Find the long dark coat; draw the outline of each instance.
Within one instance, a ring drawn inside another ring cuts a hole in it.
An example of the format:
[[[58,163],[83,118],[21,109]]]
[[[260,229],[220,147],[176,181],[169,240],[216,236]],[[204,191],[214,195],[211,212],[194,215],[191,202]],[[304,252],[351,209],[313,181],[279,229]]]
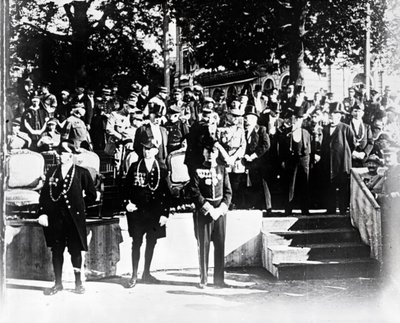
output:
[[[139,225],[152,225],[157,232],[157,238],[162,238],[166,236],[165,226],[159,226],[159,220],[161,216],[169,217],[170,193],[167,182],[167,170],[164,164],[160,162],[157,167],[155,162],[150,172],[146,168],[144,160],[143,159],[131,165],[126,177],[124,190],[126,199],[130,201],[138,207],[136,211],[127,213],[129,232],[132,237],[132,226]]]
[[[326,126],[323,128],[321,148],[321,165],[325,179],[326,178],[332,179],[341,174],[345,173],[350,174],[350,170],[352,166],[352,153],[355,148],[355,144],[354,133],[348,125],[340,122],[336,127],[331,136],[330,133],[330,126]]]
[[[75,166],[75,173],[73,177],[71,186],[66,195],[62,196],[58,202],[53,202],[50,196],[50,185],[52,185],[53,198],[58,198],[60,192],[64,189],[66,184],[68,189],[70,175],[72,177],[73,167],[71,167],[65,179],[62,178],[61,171],[61,165],[48,171],[44,185],[41,191],[39,202],[39,215],[44,214],[48,215],[49,227],[44,227],[44,231],[46,242],[48,247],[52,247],[57,238],[55,234],[55,225],[56,227],[61,216],[71,216],[80,238],[81,246],[82,250],[88,250],[87,241],[85,206],[93,204],[96,198],[96,190],[91,176],[88,170],[79,166]],[[86,195],[85,199],[82,194],[83,190]],[[54,177],[52,178],[53,173]]]

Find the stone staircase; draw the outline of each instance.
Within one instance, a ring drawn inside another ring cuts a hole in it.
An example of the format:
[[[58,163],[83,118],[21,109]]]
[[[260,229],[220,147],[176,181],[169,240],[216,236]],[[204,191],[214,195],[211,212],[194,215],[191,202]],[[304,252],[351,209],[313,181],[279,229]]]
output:
[[[273,217],[264,218],[262,228],[262,258],[263,266],[278,279],[282,280],[315,279],[357,277],[375,277],[379,272],[379,263],[370,257],[370,248],[361,241],[358,231],[351,226],[349,216],[338,215],[314,214],[309,216]]]

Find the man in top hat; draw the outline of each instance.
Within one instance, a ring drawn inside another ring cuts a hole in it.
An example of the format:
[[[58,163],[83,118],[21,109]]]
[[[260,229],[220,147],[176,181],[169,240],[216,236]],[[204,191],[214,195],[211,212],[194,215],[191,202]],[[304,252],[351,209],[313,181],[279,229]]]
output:
[[[32,104],[23,114],[21,120],[21,125],[22,131],[28,133],[32,141],[31,149],[36,151],[37,147],[37,143],[40,138],[41,134],[45,131],[46,127],[46,123],[49,118],[49,116],[47,112],[44,108],[40,106],[40,97],[35,95],[32,99]]]
[[[311,148],[311,135],[307,130],[302,128],[303,118],[306,112],[304,108],[300,106],[295,108],[292,116],[291,127],[284,129],[279,136],[279,155],[282,165],[283,172],[284,190],[286,195],[285,208],[285,214],[289,216],[292,214],[293,207],[295,202],[299,202],[303,216],[309,214],[309,172]]]
[[[163,114],[162,106],[158,105],[151,105],[149,111],[149,121],[141,126],[136,132],[134,144],[134,148],[136,152],[139,156],[139,158],[143,158],[143,151],[141,148],[141,143],[149,139],[153,141],[158,150],[156,158],[161,162],[165,164],[168,152],[167,153],[168,139],[168,133],[166,129],[161,125]]]
[[[54,117],[54,114],[57,107],[57,100],[55,95],[51,94],[49,90],[50,86],[50,83],[46,82],[42,82],[41,87],[41,91],[42,95],[40,100],[43,107],[47,112],[49,116],[50,117]]]
[[[148,102],[144,112],[145,115],[149,115],[149,110],[152,109],[157,106],[159,107],[158,109],[163,117],[165,116],[167,111],[166,104],[166,100],[168,96],[167,88],[161,85],[158,89],[156,96],[152,97]]]
[[[185,143],[186,137],[189,132],[189,128],[186,122],[183,122],[180,118],[183,109],[176,104],[173,104],[168,107],[167,112],[167,117],[168,119],[164,126],[168,133],[168,139],[167,150],[168,154],[172,152],[180,149],[186,146]]]
[[[142,281],[146,283],[160,283],[157,279],[150,274],[150,268],[154,250],[157,240],[166,236],[166,225],[169,214],[169,206],[170,194],[167,182],[167,170],[164,163],[160,162],[156,157],[158,153],[158,149],[151,138],[142,138],[140,142],[142,149],[141,157],[138,162],[131,165],[125,180],[125,190],[128,203],[126,207],[127,213],[128,229],[129,233],[133,240],[132,245],[132,276],[127,287],[132,288],[137,284],[138,266],[140,258],[140,249],[145,233],[146,235],[146,244],[144,269]]]
[[[215,144],[215,140],[205,132],[199,139],[200,143],[203,148],[203,162],[195,171],[191,177],[189,185],[190,193],[196,208],[193,215],[194,223],[195,235],[197,242],[200,273],[200,279],[199,288],[204,289],[208,283],[208,263],[210,243],[212,241],[214,245],[214,287],[226,287],[224,280],[224,263],[226,216],[231,200],[232,193],[230,184],[228,174],[224,166],[217,163],[217,159],[219,151]]]
[[[351,112],[351,116],[349,124],[354,133],[355,143],[356,147],[352,154],[352,167],[363,167],[365,161],[368,157],[373,148],[373,141],[371,127],[363,121],[364,111],[364,104],[360,103],[360,105],[353,105]]]
[[[32,141],[28,134],[20,130],[21,122],[19,118],[13,120],[12,125],[12,133],[7,135],[7,148],[12,151],[12,150],[25,148],[29,148],[32,142]]]
[[[52,260],[55,277],[55,285],[49,289],[45,290],[45,295],[53,295],[63,290],[62,279],[63,256],[66,246],[71,256],[71,261],[74,269],[75,279],[75,292],[81,294],[85,292],[81,279],[82,259],[81,250],[88,251],[86,224],[85,208],[95,202],[97,194],[91,175],[87,169],[77,166],[73,162],[73,154],[62,146],[60,148],[60,165],[48,171],[45,182],[41,191],[39,202],[39,222],[44,228],[44,233],[47,245],[52,250]]]
[[[247,106],[244,115],[244,125],[246,141],[246,150],[243,158],[243,162],[246,167],[247,174],[246,187],[242,190],[246,192],[246,201],[250,203],[249,207],[253,207],[261,209],[266,209],[269,213],[272,208],[270,192],[265,177],[266,164],[265,166],[266,155],[270,147],[270,142],[266,127],[258,125],[258,115],[254,106]]]
[[[70,117],[66,120],[64,125],[61,131],[61,145],[68,151],[74,150],[78,153],[81,152],[81,148],[91,150],[91,142],[90,137],[85,124],[82,119],[86,113],[83,103],[75,103],[72,109]],[[70,148],[72,143],[73,149]]]
[[[322,176],[321,180],[326,186],[326,205],[328,214],[336,214],[336,197],[338,194],[339,204],[339,209],[341,214],[346,214],[349,206],[350,198],[350,172],[352,165],[352,153],[355,148],[355,141],[354,134],[350,126],[341,121],[344,111],[336,109],[330,112],[330,124],[323,127],[322,134],[322,139],[320,151],[320,159]]]

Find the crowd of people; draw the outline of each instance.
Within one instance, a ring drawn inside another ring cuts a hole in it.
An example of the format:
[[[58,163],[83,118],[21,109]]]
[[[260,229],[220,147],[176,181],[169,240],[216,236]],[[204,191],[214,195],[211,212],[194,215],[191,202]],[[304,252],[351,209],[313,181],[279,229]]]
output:
[[[226,167],[233,192],[231,208],[253,208],[264,209],[270,214],[272,210],[271,191],[281,190],[284,194],[286,214],[291,214],[293,207],[300,207],[303,214],[308,214],[310,207],[325,207],[329,213],[335,213],[337,199],[340,212],[346,214],[349,204],[349,178],[351,167],[365,167],[371,156],[383,160],[385,148],[396,147],[400,142],[399,98],[393,97],[388,86],[382,95],[372,90],[368,100],[364,89],[349,88],[347,97],[341,101],[336,100],[334,94],[321,90],[315,93],[312,99],[307,98],[304,89],[289,85],[285,88],[262,91],[260,85],[255,85],[253,93],[243,91],[240,95],[227,97],[221,88],[214,89],[212,97],[205,97],[202,86],[196,85],[191,88],[174,88],[169,96],[165,87],[159,87],[154,96],[149,96],[149,86],[133,83],[129,94],[122,98],[116,84],[103,88],[97,97],[94,90],[78,86],[73,92],[64,89],[57,96],[50,92],[51,84],[43,82],[37,89],[29,78],[17,93],[10,91],[8,101],[8,118],[9,122],[7,144],[10,151],[25,148],[41,152],[55,149],[60,145],[74,153],[90,150],[114,157],[116,177],[123,179],[129,170],[129,166],[143,157],[141,142],[150,137],[158,148],[157,159],[165,165],[168,155],[175,151],[185,151],[185,162],[191,178],[203,161],[201,137],[208,132],[215,140],[219,153],[218,162]]]
[[[67,89],[60,92],[60,99],[50,92],[50,84],[44,82],[37,91],[29,79],[18,96],[10,94],[8,114],[10,122],[7,143],[10,153],[26,148],[41,152],[59,152],[60,165],[49,171],[40,198],[39,223],[45,227],[46,242],[52,251],[56,283],[47,293],[53,295],[63,289],[61,278],[64,248],[68,247],[76,276],[76,293],[84,293],[80,275],[82,262],[80,251],[87,250],[84,209],[85,200],[95,200],[95,189],[88,172],[72,162],[73,155],[88,150],[113,157],[116,176],[124,194],[129,233],[132,238],[132,275],[127,287],[131,288],[136,285],[141,245],[146,234],[145,264],[142,280],[148,283],[159,282],[149,272],[157,239],[164,237],[171,204],[171,192],[168,180],[168,157],[177,153],[184,154],[184,160],[190,180],[183,191],[194,205],[193,219],[198,248],[200,271],[200,288],[206,288],[208,281],[208,256],[211,240],[214,244],[214,285],[224,288],[224,265],[225,215],[229,208],[255,208],[265,210],[266,217],[272,213],[272,193],[278,187],[284,196],[285,215],[291,215],[294,208],[300,208],[303,215],[309,214],[309,210],[317,205],[326,208],[328,214],[335,214],[338,206],[341,215],[348,212],[350,197],[350,169],[358,167],[367,167],[369,171],[361,176],[379,201],[400,196],[396,180],[399,176],[397,154],[400,141],[400,124],[397,98],[392,97],[387,86],[382,97],[373,91],[369,100],[363,92],[351,87],[344,101],[335,100],[333,94],[320,90],[310,101],[306,96],[304,89],[289,85],[283,90],[273,89],[265,93],[257,84],[252,93],[244,92],[237,96],[225,97],[223,89],[218,88],[213,91],[213,97],[204,96],[203,88],[197,84],[192,88],[174,88],[169,97],[166,87],[159,87],[155,96],[149,96],[149,87],[134,83],[128,97],[120,97],[117,86],[103,88],[100,96],[94,96],[94,91],[78,86],[72,95]],[[376,169],[385,163],[389,166],[385,176],[379,175]],[[84,201],[81,190],[87,194]]]

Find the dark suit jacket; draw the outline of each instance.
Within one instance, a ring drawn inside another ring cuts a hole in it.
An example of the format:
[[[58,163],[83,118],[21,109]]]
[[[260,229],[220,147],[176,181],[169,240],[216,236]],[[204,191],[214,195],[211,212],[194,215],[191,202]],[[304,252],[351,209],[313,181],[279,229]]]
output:
[[[266,154],[270,147],[270,141],[269,136],[265,127],[256,125],[250,135],[250,140],[247,140],[247,131],[246,136],[247,144],[245,154],[250,155],[254,153],[257,155],[257,158],[247,166],[250,167],[258,167],[262,166],[262,160],[264,160]]]
[[[291,148],[291,143],[292,137],[291,132],[291,128],[287,128],[284,132],[280,134],[279,139],[280,154],[279,156],[281,161],[285,162],[291,155],[292,153],[290,146]],[[311,136],[309,132],[305,129],[301,129],[302,131],[302,142],[301,155],[299,156],[306,156],[311,154]]]
[[[154,138],[149,124],[145,124],[136,130],[134,142],[134,150],[139,155],[139,159],[143,158],[143,147],[140,143],[147,141],[150,137],[150,139]],[[164,127],[160,126],[162,141],[159,147],[159,151],[156,157],[158,160],[165,164],[167,156],[167,152],[168,134],[167,130]]]
[[[331,179],[343,173],[350,173],[352,162],[352,152],[355,148],[354,133],[348,125],[340,122],[332,134],[330,136],[330,126],[326,126],[323,128],[321,148],[321,165],[324,171],[324,174]]]
[[[354,133],[355,137],[355,139],[358,144],[355,150],[359,152],[363,152],[366,154],[365,159],[368,157],[373,148],[373,144],[374,144],[371,127],[370,125],[363,123],[363,132],[358,129],[355,129],[353,123],[350,121],[349,125],[352,129]]]
[[[88,250],[87,241],[85,207],[86,206],[94,203],[96,198],[96,190],[91,176],[88,170],[79,166],[75,166],[75,171],[70,190],[57,202],[53,202],[50,196],[50,184],[52,187],[53,197],[57,199],[64,187],[64,181],[68,186],[69,181],[63,179],[61,173],[61,166],[58,166],[48,171],[44,185],[41,191],[39,202],[39,215],[44,214],[48,215],[49,226],[44,228],[44,232],[47,244],[50,248],[57,238],[55,229],[60,222],[58,220],[66,214],[71,216],[79,235],[82,250]],[[72,176],[73,166],[67,175]],[[50,179],[54,173],[52,183],[50,183]],[[83,190],[86,195],[84,199],[82,195]]]

